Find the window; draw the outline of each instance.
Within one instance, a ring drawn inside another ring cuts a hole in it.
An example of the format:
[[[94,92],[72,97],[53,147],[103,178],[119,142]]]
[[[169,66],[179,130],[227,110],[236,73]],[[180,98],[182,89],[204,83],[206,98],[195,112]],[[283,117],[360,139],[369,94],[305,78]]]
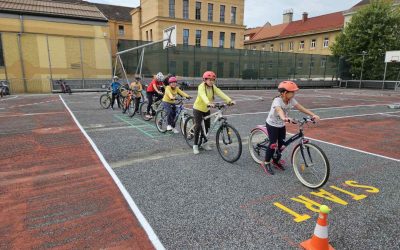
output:
[[[225,22],[225,5],[221,5],[220,8],[220,22],[223,23]]]
[[[325,48],[329,47],[329,38],[324,38],[323,47]]]
[[[282,52],[284,47],[284,43],[280,43],[279,51]]]
[[[169,0],[169,17],[171,18],[175,18],[175,0]]]
[[[219,47],[222,48],[224,47],[225,39],[225,32],[220,32]]]
[[[124,26],[122,25],[118,25],[119,34],[120,36],[124,36],[125,32],[124,31]]]
[[[211,62],[207,62],[207,70],[212,70],[213,68],[213,63]]]
[[[274,44],[270,44],[270,51],[273,52],[274,50]]]
[[[289,51],[293,51],[294,45],[294,43],[293,42],[289,42]]]
[[[197,2],[196,0],[195,18],[197,20],[201,20],[201,2]]]
[[[146,33],[146,41],[149,41],[149,35],[147,30]]]
[[[235,70],[234,72],[235,64],[236,63],[231,62],[229,65],[229,77],[232,78],[234,77],[234,74]]]
[[[4,67],[5,65],[3,56],[2,41],[1,36],[1,32],[0,34],[0,67]]]
[[[213,4],[209,3],[208,6],[208,21],[211,22],[213,21]]]
[[[183,32],[183,44],[184,46],[188,46],[189,44],[189,29],[184,29]]]
[[[198,47],[202,46],[201,45],[201,30],[196,30],[196,31],[195,46]]]
[[[264,52],[265,48],[265,44],[262,45],[262,49]]]
[[[236,7],[231,7],[231,24],[236,24]]]
[[[311,49],[315,49],[316,45],[316,39],[312,39],[311,42]]]
[[[231,34],[230,48],[235,48],[235,46],[236,34],[235,33],[231,33]]]
[[[326,59],[328,58],[324,57],[322,58],[321,59],[320,68],[325,68],[326,64]]]
[[[303,66],[303,58],[299,58],[298,61],[297,66],[300,70]]]
[[[303,50],[304,48],[304,41],[300,41],[299,46],[299,50]]]
[[[189,62],[187,61],[183,61],[183,76],[186,77],[189,75]]]
[[[150,41],[153,41],[153,36],[152,29],[150,29]]]
[[[207,46],[209,47],[213,47],[213,31],[208,31]]]
[[[183,19],[188,19],[189,17],[189,0],[183,0]]]
[[[200,68],[201,70],[201,63],[200,61],[196,61],[195,63],[195,67],[194,71],[195,69],[194,76],[196,77],[200,77],[201,75]]]

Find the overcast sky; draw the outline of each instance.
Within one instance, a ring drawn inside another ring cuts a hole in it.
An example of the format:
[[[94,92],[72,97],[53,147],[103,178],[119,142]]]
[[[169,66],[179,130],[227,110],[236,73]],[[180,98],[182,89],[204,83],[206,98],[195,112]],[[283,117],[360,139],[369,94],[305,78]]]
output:
[[[293,20],[300,20],[303,12],[308,12],[310,17],[317,16],[334,12],[346,10],[350,8],[362,0],[359,0],[305,0],[245,0],[244,23],[248,28],[253,27],[261,26],[268,22],[274,25],[282,23],[282,15],[285,9],[293,9],[294,15]],[[138,7],[140,0],[89,0],[89,2],[94,2],[115,5],[134,7]]]

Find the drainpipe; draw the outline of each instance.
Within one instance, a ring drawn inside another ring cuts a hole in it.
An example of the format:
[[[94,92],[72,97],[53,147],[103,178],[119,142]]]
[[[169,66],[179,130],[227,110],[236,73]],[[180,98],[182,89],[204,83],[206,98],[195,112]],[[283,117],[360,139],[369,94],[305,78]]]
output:
[[[24,16],[20,15],[20,21],[21,27],[20,31],[17,35],[18,44],[20,59],[21,64],[21,68],[23,80],[24,88],[24,92],[27,92],[27,84],[25,75],[25,71],[23,59],[22,49],[21,36],[24,31],[24,28],[23,17]]]

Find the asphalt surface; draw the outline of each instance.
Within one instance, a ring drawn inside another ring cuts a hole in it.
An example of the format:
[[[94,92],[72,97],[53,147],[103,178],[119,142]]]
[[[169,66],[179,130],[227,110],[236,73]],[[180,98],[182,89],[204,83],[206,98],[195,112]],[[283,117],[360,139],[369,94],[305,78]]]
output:
[[[120,110],[101,110],[98,100],[100,93],[86,93],[61,96],[109,163],[166,249],[297,249],[299,243],[310,238],[314,229],[317,217],[315,203],[328,205],[332,210],[328,217],[330,244],[337,249],[400,249],[400,224],[397,220],[400,216],[400,181],[400,157],[398,157],[399,137],[392,139],[390,146],[395,148],[394,153],[383,155],[374,153],[374,147],[366,149],[361,147],[368,140],[378,147],[391,136],[397,136],[400,130],[400,110],[387,109],[387,104],[400,102],[400,92],[357,90],[325,89],[320,90],[303,90],[296,96],[298,101],[320,115],[322,119],[320,123],[306,128],[305,133],[322,128],[333,136],[331,141],[324,142],[320,137],[312,141],[324,150],[330,162],[331,168],[330,179],[322,189],[312,190],[303,186],[290,168],[285,171],[276,171],[274,176],[266,175],[252,159],[247,148],[248,133],[258,124],[264,124],[272,99],[277,94],[273,91],[225,91],[237,101],[237,105],[228,110],[228,122],[237,128],[243,140],[243,152],[241,158],[233,165],[222,160],[214,146],[214,151],[203,151],[198,155],[194,155],[180,134],[168,134],[146,133],[142,131],[156,131],[153,121],[144,124],[138,116],[125,122]],[[380,128],[373,120],[387,120],[386,112],[394,121],[384,139],[364,131],[347,136],[344,128],[336,130],[335,125],[357,116],[365,118],[362,122],[366,127]],[[348,145],[336,145],[335,135],[349,137],[352,147]],[[293,213],[310,218],[295,223]],[[312,200],[307,206],[291,198]],[[289,161],[291,150],[291,146],[284,152],[284,158]],[[302,117],[298,112],[291,112],[294,117]],[[284,210],[275,205],[279,203],[288,209]],[[296,127],[290,127],[288,132],[294,132]]]

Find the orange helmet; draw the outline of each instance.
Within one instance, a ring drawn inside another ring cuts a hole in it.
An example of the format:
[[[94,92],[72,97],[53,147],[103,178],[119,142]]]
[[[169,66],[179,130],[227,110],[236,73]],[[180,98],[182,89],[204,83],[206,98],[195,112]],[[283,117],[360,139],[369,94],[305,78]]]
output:
[[[279,84],[278,89],[283,89],[287,91],[292,92],[299,90],[299,89],[296,83],[295,83],[291,81],[284,81]]]
[[[216,74],[212,71],[206,71],[205,73],[204,71],[203,78],[204,79],[214,79],[215,81],[216,77]]]

